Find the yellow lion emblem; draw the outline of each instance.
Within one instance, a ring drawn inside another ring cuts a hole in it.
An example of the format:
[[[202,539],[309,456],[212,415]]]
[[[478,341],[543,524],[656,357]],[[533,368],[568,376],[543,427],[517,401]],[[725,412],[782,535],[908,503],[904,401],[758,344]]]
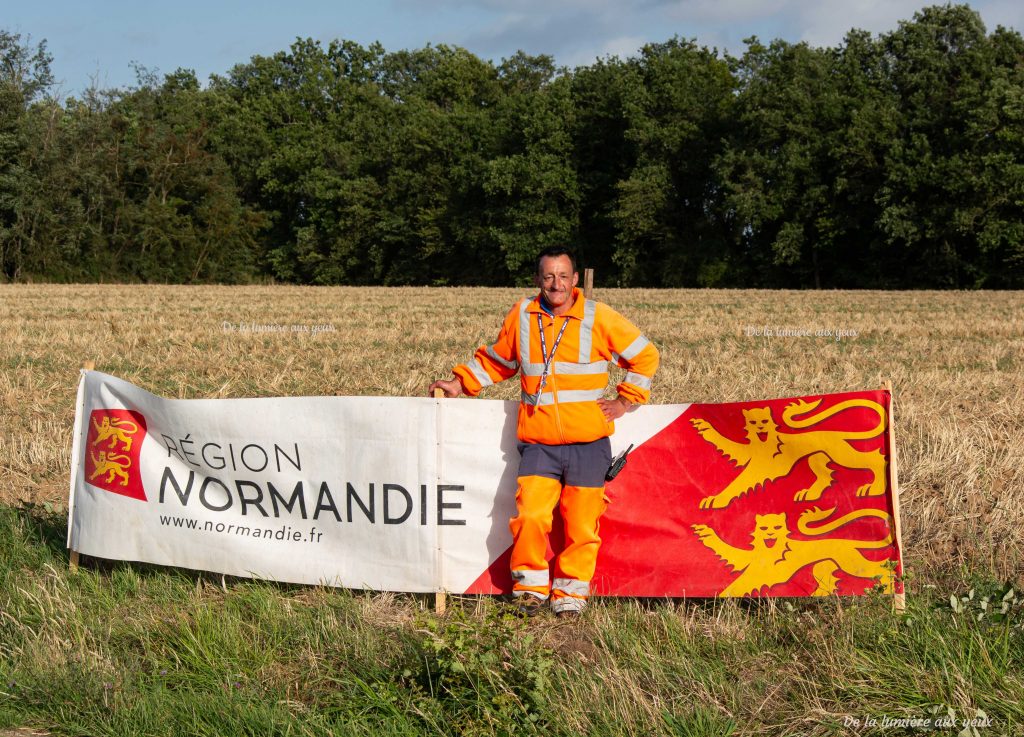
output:
[[[92,421],[97,433],[92,445],[97,445],[109,439],[108,449],[114,449],[119,442],[123,445],[122,450],[127,452],[131,450],[134,435],[138,432],[139,428],[136,423],[126,420],[105,416],[99,424],[94,417]]]
[[[891,561],[872,561],[863,556],[859,550],[884,548],[892,543],[891,533],[881,540],[862,540],[829,538],[813,540],[792,540],[786,522],[786,514],[756,515],[751,549],[737,548],[723,541],[712,528],[701,524],[691,526],[704,544],[736,571],[742,572],[719,596],[724,597],[746,596],[771,586],[789,581],[804,567],[813,566],[812,572],[817,584],[814,596],[830,595],[835,592],[838,581],[833,575],[838,569],[857,577],[877,579],[887,594],[893,591],[893,569]],[[889,521],[891,516],[881,510],[867,509],[852,512],[836,520],[812,528],[811,524],[827,519],[835,511],[813,508],[803,512],[798,522],[799,532],[809,536],[823,535],[858,518],[873,516]]]
[[[874,428],[864,431],[820,430],[796,433],[782,431],[774,421],[768,407],[743,410],[747,442],[737,442],[725,437],[703,419],[692,419],[691,423],[701,436],[736,464],[743,467],[742,472],[719,493],[702,499],[699,508],[725,508],[734,498],[754,490],[757,486],[790,474],[798,461],[806,457],[815,477],[814,484],[794,494],[794,501],[815,501],[833,484],[830,462],[851,469],[871,470],[873,477],[872,483],[861,486],[856,492],[857,496],[875,496],[885,494],[886,462],[880,450],[866,452],[855,449],[848,441],[874,438],[884,431],[886,424],[885,410],[878,403],[863,399],[848,400],[801,419],[797,417],[814,412],[820,403],[821,399],[811,403],[800,401],[793,402],[782,412],[785,428],[791,430],[812,426],[849,408],[862,407],[873,410],[878,415],[878,423]]]
[[[109,454],[105,451],[99,451],[98,455],[90,454],[94,464],[94,469],[88,480],[91,481],[104,474],[108,474],[105,482],[109,484],[113,483],[115,478],[119,478],[121,486],[127,487],[129,483],[129,476],[126,470],[132,465],[129,457],[123,455]]]

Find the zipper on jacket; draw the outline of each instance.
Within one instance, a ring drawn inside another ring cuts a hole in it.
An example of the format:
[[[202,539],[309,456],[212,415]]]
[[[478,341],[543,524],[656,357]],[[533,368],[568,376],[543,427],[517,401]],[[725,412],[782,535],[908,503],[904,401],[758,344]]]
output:
[[[566,444],[564,433],[560,419],[557,391],[558,391],[557,382],[555,379],[555,358],[554,353],[552,353],[550,365],[550,377],[553,401],[552,405],[554,409],[555,422],[561,444]],[[555,325],[554,318],[550,318],[552,335],[552,339],[554,339],[555,331],[554,329]],[[563,319],[567,321],[571,318],[565,317]]]

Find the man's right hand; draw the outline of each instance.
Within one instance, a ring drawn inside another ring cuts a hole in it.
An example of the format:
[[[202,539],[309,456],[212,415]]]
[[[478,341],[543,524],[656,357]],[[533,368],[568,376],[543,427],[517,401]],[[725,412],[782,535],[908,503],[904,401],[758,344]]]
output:
[[[442,390],[446,398],[455,398],[460,396],[463,392],[461,384],[458,379],[452,379],[448,380],[438,380],[432,383],[428,389],[428,396],[433,396],[436,389]]]

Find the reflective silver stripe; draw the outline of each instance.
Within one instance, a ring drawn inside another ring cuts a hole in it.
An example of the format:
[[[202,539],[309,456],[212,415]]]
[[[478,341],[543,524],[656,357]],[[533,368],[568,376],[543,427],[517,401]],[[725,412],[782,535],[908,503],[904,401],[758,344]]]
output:
[[[630,383],[643,389],[650,390],[652,386],[652,379],[644,375],[632,372],[627,372],[623,380],[626,383]]]
[[[521,569],[511,571],[511,575],[513,580],[525,586],[536,587],[547,587],[549,583],[549,569],[537,570]]]
[[[551,607],[554,613],[567,612],[567,611],[578,612],[582,612],[586,607],[587,603],[585,599],[576,598],[569,596],[561,596],[563,597],[554,598],[551,603]]]
[[[540,376],[543,371],[543,363],[530,363],[530,314],[527,310],[532,300],[523,300],[520,309],[519,332],[519,357],[520,369],[523,376]]]
[[[552,589],[556,592],[561,592],[568,595],[585,597],[589,595],[589,582],[568,578],[555,578],[552,583]]]
[[[543,372],[543,363],[523,363],[521,366],[521,372],[523,376],[541,376]]]
[[[584,364],[571,362],[562,362],[560,361],[553,364],[552,374],[597,375],[606,374],[608,371],[608,361],[602,361]],[[543,369],[543,364],[539,363],[523,364],[522,371],[523,375],[528,376],[541,376]]]
[[[551,374],[603,374],[608,372],[607,361],[590,362],[593,338],[593,329],[596,313],[596,302],[587,299],[584,309],[584,316],[580,326],[580,349],[578,362],[554,362]],[[543,372],[543,362],[529,362],[530,331],[531,327],[530,321],[531,313],[526,311],[531,301],[524,301],[520,311],[519,342],[520,363],[519,367],[523,376],[541,376]]]
[[[596,389],[594,390],[564,390],[558,392],[558,403],[563,404],[577,402],[595,401],[603,396],[604,389]],[[549,406],[555,404],[554,394],[550,392],[541,393],[539,403],[537,400],[537,395],[522,392],[521,397],[521,403],[543,406]]]
[[[586,300],[584,308],[584,316],[580,326],[579,345],[579,364],[585,364],[590,363],[593,338],[593,328],[595,323],[596,309],[597,303],[592,300]]]
[[[583,402],[588,401],[595,401],[602,398],[605,389],[593,389],[591,390],[564,390],[558,392],[558,399],[559,403]]]
[[[476,359],[472,359],[466,364],[473,375],[480,383],[482,387],[491,386],[494,382]]]
[[[485,351],[488,356],[501,365],[513,371],[517,369],[519,365],[518,362],[506,360],[496,353],[492,346],[488,346]]]
[[[599,362],[587,363],[555,362],[553,372],[555,374],[570,374],[583,375],[592,374],[599,375],[608,373],[608,361],[597,361]]]
[[[620,357],[629,361],[636,357],[649,343],[648,339],[641,335],[631,343],[626,349],[621,352]]]

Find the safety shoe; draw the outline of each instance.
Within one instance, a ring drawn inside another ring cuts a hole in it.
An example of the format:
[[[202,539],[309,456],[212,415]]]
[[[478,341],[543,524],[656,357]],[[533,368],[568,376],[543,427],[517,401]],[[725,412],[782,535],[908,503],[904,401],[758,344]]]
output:
[[[527,594],[515,597],[514,604],[517,611],[521,616],[528,617],[532,617],[542,612],[545,608],[546,602],[540,598]]]
[[[578,618],[587,605],[587,600],[570,596],[558,595],[552,598],[552,609],[556,616],[560,618]]]

